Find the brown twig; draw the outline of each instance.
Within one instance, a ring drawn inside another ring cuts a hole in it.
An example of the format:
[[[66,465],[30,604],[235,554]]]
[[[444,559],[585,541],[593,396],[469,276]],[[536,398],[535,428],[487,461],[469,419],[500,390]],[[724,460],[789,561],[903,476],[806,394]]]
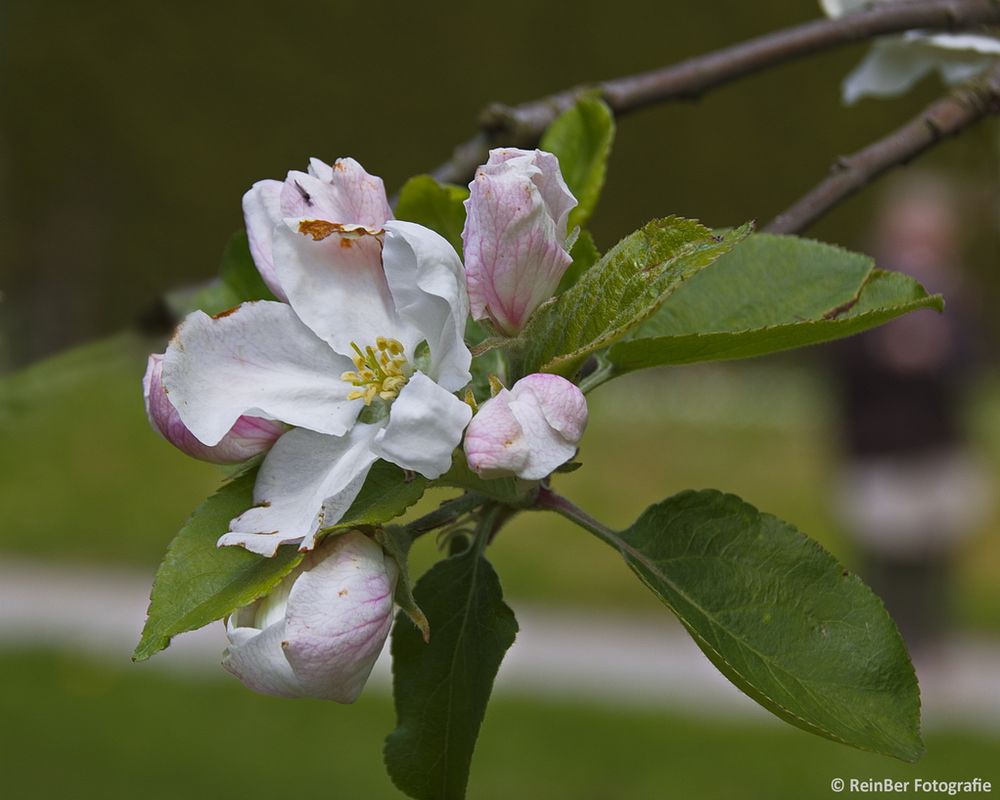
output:
[[[764,230],[774,233],[798,233],[838,204],[859,191],[879,176],[895,167],[902,165],[944,140],[959,133],[990,115],[1000,113],[1000,62],[981,79],[954,91],[930,105],[903,126],[858,152],[835,160],[829,176],[766,226]]]
[[[866,11],[835,19],[821,19],[779,31],[673,65],[643,73],[572,88],[541,99],[514,106],[495,104],[487,108],[481,116],[481,131],[456,148],[451,159],[432,171],[435,177],[443,182],[464,183],[471,178],[476,167],[485,161],[490,147],[501,144],[528,147],[537,143],[544,131],[558,115],[573,105],[580,96],[589,92],[598,92],[618,116],[655,103],[694,98],[720,85],[800,57],[856,42],[913,29],[944,31],[964,30],[984,25],[1000,24],[1000,0],[915,0],[910,2],[880,4]]]

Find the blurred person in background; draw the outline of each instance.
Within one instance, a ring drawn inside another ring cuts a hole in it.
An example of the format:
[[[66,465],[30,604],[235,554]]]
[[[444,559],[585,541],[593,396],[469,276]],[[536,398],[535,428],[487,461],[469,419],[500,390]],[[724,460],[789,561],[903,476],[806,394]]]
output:
[[[889,185],[877,214],[869,249],[880,267],[909,273],[931,292],[943,294],[948,309],[942,315],[929,309],[917,311],[869,333],[844,340],[832,349],[839,396],[843,467],[837,502],[839,517],[858,547],[861,575],[884,600],[916,659],[925,658],[948,632],[951,610],[953,564],[961,542],[982,522],[988,510],[989,490],[987,479],[969,449],[962,427],[963,399],[978,362],[975,297],[962,270],[960,216],[953,187],[941,177],[919,172]]]

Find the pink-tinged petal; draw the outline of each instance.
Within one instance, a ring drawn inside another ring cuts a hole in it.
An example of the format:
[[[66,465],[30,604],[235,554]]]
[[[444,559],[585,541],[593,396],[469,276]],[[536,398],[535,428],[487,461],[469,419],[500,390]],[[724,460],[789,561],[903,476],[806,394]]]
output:
[[[255,482],[254,497],[255,506],[231,521],[230,530],[219,539],[218,546],[239,546],[264,556],[273,556],[280,544],[297,543],[302,551],[314,547],[317,534],[340,520],[360,491],[370,468],[377,458],[371,449],[372,441],[379,430],[378,426],[357,423],[345,436],[336,437],[319,434],[299,428],[286,433],[265,457]]]
[[[275,180],[265,180],[255,183],[244,196],[242,203],[245,223],[251,255],[264,282],[279,300],[286,300],[275,272],[273,258],[273,239],[275,226],[281,223],[280,198],[284,184]]]
[[[470,379],[471,354],[464,340],[465,328],[469,312],[464,270],[461,261],[451,245],[442,237],[428,229],[410,222],[392,221],[387,223],[383,253],[384,270],[397,314],[417,331],[419,340],[428,342],[431,358],[430,373],[439,384],[449,391],[456,391],[467,385]]]
[[[512,399],[515,403],[530,395],[536,399],[547,424],[569,441],[576,443],[581,439],[588,419],[588,410],[585,396],[573,383],[559,376],[545,373],[536,373],[527,376],[516,382],[511,391]]]
[[[464,441],[464,449],[469,467],[483,478],[490,479],[517,474],[526,467],[529,457],[529,444],[523,435],[523,429],[510,408],[510,392],[504,388],[494,397],[482,405],[467,428]]]
[[[310,226],[310,220],[290,218],[276,230],[274,245],[277,273],[291,306],[306,325],[338,353],[347,356],[353,355],[352,341],[362,348],[375,344],[377,337],[395,338],[407,345],[409,356],[418,341],[417,333],[412,326],[400,320],[396,313],[382,265],[382,245],[376,236],[365,234],[317,233],[318,240],[309,232],[320,226]]]
[[[576,202],[562,180],[555,157],[548,153],[506,149],[491,152],[490,161],[478,170],[466,201],[467,217],[463,235],[468,292],[473,316],[477,319],[491,319],[504,334],[515,335],[539,305],[552,296],[571,259],[566,247],[566,218]]]
[[[290,698],[301,697],[306,694],[286,658],[282,645],[286,638],[286,623],[283,619],[262,630],[234,626],[232,618],[227,625],[229,644],[223,656],[222,664],[225,669],[236,676],[251,690],[264,694]]]
[[[393,402],[387,427],[377,433],[371,448],[378,456],[403,468],[413,470],[430,479],[435,479],[451,467],[453,450],[461,443],[463,433],[473,413],[470,407],[422,373],[416,372]]]
[[[575,385],[558,376],[534,374],[520,380],[508,391],[502,391],[485,403],[468,426],[465,439],[465,451],[470,468],[484,477],[491,478],[512,474],[525,479],[540,480],[574,456],[587,422],[587,409],[585,397]]]
[[[185,426],[202,444],[217,445],[242,416],[259,416],[329,434],[342,435],[352,425],[360,409],[360,403],[346,399],[353,387],[338,377],[354,367],[350,360],[336,354],[300,321],[289,306],[279,302],[261,301],[243,304],[232,312],[213,318],[201,312],[194,312],[179,326],[162,359],[162,381],[170,401]]]
[[[196,458],[218,464],[233,464],[242,462],[268,450],[281,435],[287,431],[287,427],[279,422],[254,416],[241,416],[218,444],[209,447],[198,440],[184,424],[170,401],[162,383],[162,354],[151,354],[143,380],[144,399],[148,418],[152,427],[168,441],[182,451]]]
[[[285,656],[306,695],[351,704],[360,694],[383,647],[393,622],[395,584],[398,576],[397,566],[372,539],[357,531],[334,536],[318,549],[307,568],[294,583],[287,604]]]
[[[382,180],[366,172],[358,162],[350,158],[338,159],[332,167],[313,157],[307,173],[293,171],[289,173],[281,194],[281,211],[283,217],[303,217],[321,219],[333,223],[352,224],[380,230],[392,216]]]

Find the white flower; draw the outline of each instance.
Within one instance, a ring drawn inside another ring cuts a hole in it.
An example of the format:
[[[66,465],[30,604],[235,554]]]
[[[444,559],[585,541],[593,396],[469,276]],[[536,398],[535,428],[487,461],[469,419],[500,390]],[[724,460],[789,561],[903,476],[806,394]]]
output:
[[[398,571],[395,561],[384,553],[379,545],[358,531],[333,536],[310,555],[267,596],[234,612],[227,621],[228,646],[222,665],[255,692],[288,697],[313,697],[351,704],[360,694],[383,647],[393,622],[393,597]]]
[[[278,194],[282,203],[273,204],[274,187],[265,182],[258,209],[247,213],[248,230],[260,268],[287,303],[264,301],[248,303],[215,318],[196,311],[182,323],[163,356],[162,382],[181,421],[202,444],[215,446],[244,414],[295,426],[278,440],[262,463],[254,491],[255,507],[234,519],[219,545],[240,545],[263,555],[273,555],[280,543],[300,542],[303,550],[312,548],[319,531],[336,523],[357,495],[372,464],[380,458],[433,479],[447,470],[472,411],[452,393],[468,384],[471,355],[463,339],[469,307],[461,261],[446,240],[424,227],[403,221],[380,221],[371,208],[386,208],[383,186],[351,161],[338,161],[332,168],[313,159],[310,174],[291,173]],[[298,196],[302,203],[284,203],[284,198]]]
[[[928,74],[936,70],[948,86],[962,83],[984,72],[1000,55],[1000,40],[992,36],[960,33],[946,34],[910,31],[898,36],[889,36],[878,39],[860,64],[845,79],[842,87],[843,101],[849,105],[866,96],[888,97],[905,92]],[[831,17],[837,17],[860,10],[873,4],[872,0],[819,0],[824,12]],[[876,4],[887,0],[873,0]]]
[[[588,415],[586,399],[580,390],[569,381],[556,375],[537,373],[519,379],[510,390],[503,389],[482,405],[466,431],[464,447],[469,467],[483,478],[492,478],[514,475],[524,479],[539,480],[573,457],[586,426]]]

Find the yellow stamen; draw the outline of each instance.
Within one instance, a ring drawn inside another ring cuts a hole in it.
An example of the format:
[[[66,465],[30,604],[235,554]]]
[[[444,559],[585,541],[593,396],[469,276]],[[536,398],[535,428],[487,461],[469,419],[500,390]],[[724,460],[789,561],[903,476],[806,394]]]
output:
[[[367,346],[363,349],[355,342],[350,343],[355,355],[351,358],[357,370],[342,373],[341,379],[359,388],[348,393],[347,400],[363,399],[366,405],[370,405],[377,396],[388,402],[395,398],[408,381],[410,370],[403,346],[398,340],[381,336],[376,338],[375,347]]]

